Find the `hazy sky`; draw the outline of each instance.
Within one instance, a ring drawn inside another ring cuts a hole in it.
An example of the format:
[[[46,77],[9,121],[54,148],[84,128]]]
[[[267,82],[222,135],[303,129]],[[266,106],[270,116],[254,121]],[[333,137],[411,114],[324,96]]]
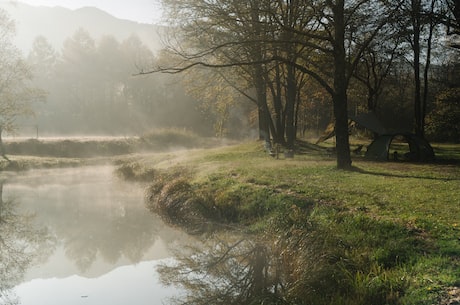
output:
[[[118,18],[131,20],[146,23],[151,23],[157,21],[161,17],[159,0],[20,0],[16,2],[22,2],[37,6],[60,6],[72,9],[75,9],[89,6],[96,7]]]

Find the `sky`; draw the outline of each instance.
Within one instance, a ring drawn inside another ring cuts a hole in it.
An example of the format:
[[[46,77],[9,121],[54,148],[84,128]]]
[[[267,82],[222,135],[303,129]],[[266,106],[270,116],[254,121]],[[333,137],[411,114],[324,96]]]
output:
[[[160,6],[160,0],[19,0],[16,2],[21,2],[36,6],[59,6],[72,9],[77,9],[83,7],[96,7],[118,18],[130,20],[143,23],[157,23],[161,17]]]

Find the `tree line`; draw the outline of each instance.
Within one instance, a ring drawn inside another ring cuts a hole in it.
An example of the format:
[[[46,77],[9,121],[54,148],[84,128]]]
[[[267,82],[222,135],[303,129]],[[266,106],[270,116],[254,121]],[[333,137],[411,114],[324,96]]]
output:
[[[45,37],[37,37],[28,56],[27,61],[35,75],[34,84],[48,93],[46,102],[35,105],[36,119],[40,129],[47,133],[68,134],[124,135],[135,135],[156,127],[176,127],[189,128],[201,122],[193,100],[187,97],[173,76],[157,75],[149,77],[135,76],[139,67],[151,65],[156,59],[154,54],[135,34],[120,43],[112,36],[105,36],[96,42],[85,29],[81,28],[65,41],[60,52],[55,51]]]
[[[11,133],[20,125],[33,124],[41,133],[125,135],[138,133],[154,127],[184,127],[209,135],[212,123],[217,136],[248,136],[254,126],[260,139],[293,148],[296,138],[309,130],[322,128],[333,122],[337,149],[337,164],[339,168],[349,168],[351,164],[349,145],[349,115],[373,111],[390,130],[408,130],[435,140],[456,141],[460,140],[458,72],[460,61],[457,42],[445,43],[449,38],[459,34],[457,2],[452,0],[359,0],[313,1],[295,0],[283,1],[251,0],[244,3],[233,0],[176,0],[162,3],[169,23],[163,51],[155,54],[134,35],[120,42],[110,35],[95,41],[86,30],[80,29],[67,39],[59,52],[43,37],[37,37],[30,52],[24,58],[11,42],[15,24],[3,11],[1,17],[1,88],[0,131]],[[33,122],[18,117],[32,114],[36,115]],[[155,73],[160,71],[181,76]]]
[[[203,122],[200,109],[194,99],[187,96],[176,76],[165,75],[137,76],[139,67],[151,66],[157,60],[155,54],[134,34],[122,41],[118,41],[115,37],[108,35],[96,40],[83,28],[78,29],[72,36],[67,38],[59,50],[55,49],[45,36],[36,37],[29,52],[25,54],[14,45],[15,23],[3,9],[0,13],[0,123],[0,134],[33,136],[60,135],[139,135],[152,129],[172,127],[190,129],[206,134],[210,128]]]
[[[316,107],[330,111],[336,137],[337,163],[338,168],[351,168],[349,144],[349,114],[373,111],[385,121],[390,129],[408,129],[424,137],[428,131],[435,136],[439,128],[439,116],[443,116],[440,104],[447,99],[458,99],[458,95],[450,90],[459,86],[456,76],[459,59],[454,43],[450,45],[444,42],[450,29],[459,27],[454,15],[459,5],[453,0],[402,0],[396,1],[374,0],[338,0],[332,1],[292,0],[282,1],[252,0],[244,2],[232,0],[199,0],[171,1],[162,1],[170,26],[163,62],[145,73],[157,72],[199,74],[202,79],[208,74],[207,85],[214,88],[219,79],[233,89],[230,94],[244,96],[257,110],[259,138],[281,144],[291,149],[303,125],[312,124],[312,110]],[[458,136],[458,126],[449,126],[451,133],[447,138]],[[215,102],[216,107],[222,108],[221,102]],[[202,97],[216,101],[216,97]],[[320,111],[316,110],[317,121]]]

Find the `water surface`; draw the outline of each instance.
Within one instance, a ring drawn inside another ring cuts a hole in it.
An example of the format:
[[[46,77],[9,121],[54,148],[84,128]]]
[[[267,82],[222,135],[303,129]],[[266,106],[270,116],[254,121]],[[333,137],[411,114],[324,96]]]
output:
[[[166,226],[160,219],[148,212],[143,203],[143,187],[120,180],[113,175],[113,166],[100,166],[67,169],[35,170],[22,173],[1,173],[0,179],[3,185],[2,210],[8,213],[0,234],[10,236],[11,251],[0,251],[2,261],[19,262],[2,275],[1,291],[4,296],[10,286],[14,288],[9,299],[17,298],[22,305],[35,304],[164,304],[168,296],[178,295],[178,290],[160,285],[155,267],[158,263],[171,258],[170,247],[186,243],[187,236]]]

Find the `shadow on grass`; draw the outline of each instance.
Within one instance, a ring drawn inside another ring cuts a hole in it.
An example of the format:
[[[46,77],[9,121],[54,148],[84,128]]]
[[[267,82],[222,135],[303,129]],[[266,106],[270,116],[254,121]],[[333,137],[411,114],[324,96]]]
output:
[[[410,173],[405,174],[374,171],[364,169],[354,166],[353,167],[352,171],[359,173],[377,176],[386,177],[400,178],[417,179],[429,180],[440,181],[460,181],[460,177],[435,177],[419,175],[415,175]]]

